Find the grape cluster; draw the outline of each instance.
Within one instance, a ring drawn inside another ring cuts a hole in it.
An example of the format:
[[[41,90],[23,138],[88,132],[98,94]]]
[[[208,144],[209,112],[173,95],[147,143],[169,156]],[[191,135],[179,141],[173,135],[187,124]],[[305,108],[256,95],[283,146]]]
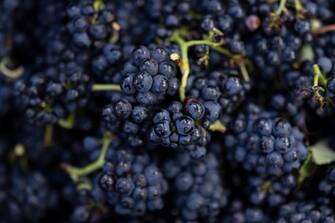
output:
[[[150,116],[150,111],[144,106],[137,105],[133,107],[133,105],[126,99],[118,99],[114,104],[110,104],[104,107],[102,115],[104,122],[106,126],[109,130],[116,131],[121,130],[121,135],[126,138],[128,138],[128,144],[132,146],[139,146],[144,143],[142,138],[140,137],[141,133],[145,133],[146,129],[145,122]]]
[[[186,153],[182,153],[172,160],[167,160],[164,164],[164,171],[167,178],[171,181],[173,188],[175,206],[178,210],[180,218],[184,221],[193,221],[197,219],[210,219],[219,214],[220,209],[224,208],[227,202],[227,191],[223,186],[220,174],[220,169],[218,161],[214,154],[207,154],[206,158],[202,160],[194,160]]]
[[[205,114],[205,106],[200,103],[195,102],[191,102],[184,108],[180,102],[172,102],[168,108],[161,111],[155,114],[153,118],[153,126],[150,131],[149,136],[149,140],[154,143],[163,145],[164,146],[176,149],[184,149],[189,152],[191,156],[195,158],[199,158],[203,157],[206,153],[206,145],[210,139],[210,136],[207,130],[202,127],[201,125],[197,125],[197,121],[201,121]]]
[[[91,71],[95,76],[97,80],[103,80],[104,82],[115,81],[112,79],[119,75],[114,75],[114,74],[117,70],[125,54],[127,49],[123,49],[118,45],[111,43],[106,43],[100,48],[102,49],[95,50],[98,52],[95,52],[93,56],[92,61],[90,61],[90,69]],[[133,47],[130,46],[128,50],[132,50]]]
[[[253,104],[248,104],[245,109],[245,111],[237,115],[237,116],[231,123],[231,134],[227,134],[224,139],[227,150],[229,160],[240,163],[246,170],[253,171],[265,176],[268,175],[274,175],[279,176],[289,172],[300,167],[302,162],[306,159],[308,151],[303,141],[303,135],[297,128],[293,126],[286,120],[279,117],[274,113],[261,110],[261,109]]]
[[[49,212],[58,205],[58,195],[52,188],[45,175],[38,171],[33,171],[26,175],[17,170],[8,170],[5,166],[1,166],[0,169],[1,173],[0,190],[1,211],[0,212],[2,217],[1,221],[8,222],[19,222],[26,221],[37,222],[42,220],[47,214]]]
[[[67,30],[70,34],[71,39],[75,45],[81,48],[88,48],[92,46],[97,47],[113,38],[113,34],[118,31],[118,25],[115,20],[116,20],[116,16],[113,10],[113,5],[108,3],[104,3],[103,1],[97,2],[90,0],[86,0],[84,1],[76,1],[71,5],[67,8],[67,15],[69,19],[66,25]]]
[[[299,101],[294,99],[293,96],[287,96],[286,97],[284,93],[278,93],[274,94],[270,101],[270,105],[271,109],[275,111],[282,116],[288,120],[301,129],[305,129],[306,112],[302,107],[300,102]]]
[[[20,96],[20,101],[25,108],[27,117],[33,122],[42,123],[56,123],[60,118],[65,118],[70,114],[74,112],[79,108],[83,107],[87,104],[88,93],[87,89],[89,85],[89,79],[88,75],[84,73],[80,67],[71,61],[65,61],[62,65],[65,67],[47,69],[35,74],[29,81],[25,82],[18,81],[15,86],[15,88]],[[71,57],[75,57],[74,53]],[[57,74],[57,78],[53,77]]]
[[[298,200],[285,204],[279,209],[278,219],[275,221],[279,223],[294,222],[301,222],[308,221],[313,223],[326,222],[330,222],[330,223],[335,221],[333,212],[330,205],[330,201],[326,198],[320,198],[319,200],[310,202],[302,201]]]
[[[163,48],[149,49],[146,47],[140,47],[133,51],[130,62],[125,64],[124,68],[121,72],[123,77],[120,84],[121,85],[122,93],[134,96],[139,104],[148,106],[151,105],[156,104],[170,96],[175,95],[179,86],[179,82],[177,78],[177,68],[175,63],[169,59],[169,53]]]
[[[269,216],[262,209],[255,206],[246,206],[243,201],[237,199],[232,201],[226,213],[224,214],[221,222],[224,223],[236,222],[237,223],[247,223],[266,222],[271,222]]]
[[[73,206],[73,210],[69,219],[71,223],[72,222],[74,223],[95,222],[104,221],[105,217],[104,210],[100,209],[94,205],[94,200],[89,190],[88,190],[83,189],[78,192],[77,197],[73,198],[72,202],[74,203]],[[70,191],[74,191],[76,190],[72,187]]]
[[[96,182],[92,192],[92,197],[98,201],[105,203],[113,209],[116,213],[121,215],[138,216],[143,215],[151,211],[162,209],[164,205],[162,197],[167,192],[167,184],[160,170],[155,163],[147,154],[135,153],[128,148],[122,148],[122,145],[112,145],[108,152],[106,159],[101,171],[96,177]]]
[[[189,88],[187,95],[188,97],[196,99],[203,103],[205,107],[207,112],[206,119],[207,125],[220,118],[224,120],[224,116],[230,114],[236,110],[237,106],[243,103],[247,93],[250,89],[250,83],[242,80],[239,74],[236,70],[217,70],[219,71],[214,71],[208,74],[200,74],[190,79]]]
[[[202,19],[201,24],[201,28],[206,32],[211,31],[217,29],[224,33],[224,39],[227,46],[230,51],[237,54],[245,55],[246,51],[245,45],[241,39],[241,36],[233,35],[237,32],[242,33],[248,32],[247,25],[244,21],[246,16],[246,11],[241,4],[237,1],[230,1],[226,4],[224,4],[220,1],[214,0],[202,5],[203,10],[206,14]]]
[[[328,170],[326,177],[320,182],[319,186],[319,190],[326,195],[330,197],[334,197],[335,193],[334,187],[335,179],[335,169],[332,167],[331,166]]]
[[[247,185],[245,188],[245,192],[248,196],[251,203],[255,205],[259,205],[265,203],[271,206],[278,206],[286,201],[287,197],[289,197],[294,191],[297,186],[297,180],[293,174],[291,174],[271,179],[263,179],[258,176],[249,176]]]

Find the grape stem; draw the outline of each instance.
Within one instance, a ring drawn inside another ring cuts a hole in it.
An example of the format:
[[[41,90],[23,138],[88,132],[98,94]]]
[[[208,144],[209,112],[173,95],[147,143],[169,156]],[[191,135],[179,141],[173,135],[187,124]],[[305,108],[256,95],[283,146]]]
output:
[[[5,57],[1,62],[0,60],[0,73],[1,73],[5,76],[13,80],[15,80],[21,77],[24,72],[24,68],[23,67],[19,67],[15,69],[10,69],[7,67],[8,61]]]
[[[171,40],[175,42],[179,45],[181,53],[181,60],[179,57],[179,66],[181,70],[182,76],[181,85],[179,90],[179,94],[181,101],[184,101],[185,99],[185,92],[186,90],[188,77],[190,72],[190,68],[188,56],[188,47],[187,42],[182,39],[178,33],[174,33],[172,37],[171,36]]]
[[[48,147],[52,145],[53,131],[53,125],[50,124],[46,126],[45,129],[44,135],[44,139],[43,143],[44,147]]]
[[[322,96],[321,96],[319,91],[323,89],[319,89],[320,84],[323,86],[321,87],[326,87],[327,85],[327,81],[326,77],[322,73],[319,66],[316,64],[314,64],[313,67],[314,74],[313,81],[313,87],[315,91],[315,96],[318,98],[322,99]]]
[[[245,63],[240,63],[239,66],[240,71],[244,80],[244,81],[249,82],[250,80],[250,78],[248,72],[246,68]]]
[[[287,0],[280,0],[279,6],[275,13],[275,15],[279,17],[281,15],[285,9],[285,7]]]
[[[65,129],[72,129],[74,125],[75,121],[75,114],[74,113],[70,114],[66,119],[59,119],[58,121],[58,125]]]
[[[294,5],[296,12],[296,13],[298,16],[302,16],[305,11],[305,10],[300,0],[294,0]]]
[[[316,64],[314,64],[313,67],[314,74],[313,83],[313,87],[318,87],[319,85],[319,83],[324,87],[328,86],[327,85],[327,80],[325,76],[321,71],[319,66]]]
[[[234,63],[238,65],[244,81],[248,82],[250,81],[250,77],[245,65],[244,59],[241,55],[233,54],[228,50],[220,46],[216,46],[212,47],[214,50],[224,55],[229,58],[231,58]]]
[[[171,59],[177,61],[179,65],[182,75],[180,88],[179,90],[179,94],[181,101],[184,101],[186,97],[185,95],[187,84],[188,79],[190,72],[190,66],[188,54],[188,48],[198,45],[206,45],[220,53],[232,59],[235,63],[239,64],[242,75],[245,81],[249,81],[250,79],[246,68],[240,55],[234,55],[228,50],[222,47],[223,39],[218,42],[213,42],[213,38],[218,31],[215,31],[210,33],[210,34],[207,38],[200,40],[191,40],[187,41],[182,38],[179,32],[174,32],[170,39],[172,41],[178,44],[180,48],[180,53],[181,53],[180,57],[176,57],[175,55],[171,55]]]
[[[272,21],[271,26],[275,26],[275,27],[279,26],[281,21],[280,22],[280,17],[282,13],[283,13],[286,8],[286,4],[287,0],[280,0],[279,5],[276,11],[271,13],[271,15],[270,13],[271,19]]]
[[[175,42],[179,45],[181,53],[181,58],[179,58],[179,65],[182,73],[182,77],[181,84],[179,91],[179,94],[181,101],[185,101],[185,93],[187,85],[188,78],[190,73],[190,69],[188,53],[188,49],[191,47],[198,45],[206,45],[213,48],[219,46],[223,44],[223,40],[222,40],[218,42],[213,42],[213,33],[209,35],[209,37],[205,39],[201,40],[194,40],[186,41],[182,38],[178,32],[174,32],[174,33],[171,38],[171,41]]]
[[[62,164],[62,168],[70,175],[71,179],[75,182],[79,182],[80,178],[92,173],[99,169],[104,165],[106,156],[113,137],[111,133],[106,133],[103,138],[102,141],[102,146],[98,159],[91,163],[83,167],[74,167],[70,165],[66,164]]]
[[[120,85],[116,84],[94,84],[92,87],[92,91],[121,91],[121,89]]]
[[[328,25],[322,26],[317,29],[313,31],[313,33],[318,34],[322,34],[335,31],[335,24],[332,24]]]

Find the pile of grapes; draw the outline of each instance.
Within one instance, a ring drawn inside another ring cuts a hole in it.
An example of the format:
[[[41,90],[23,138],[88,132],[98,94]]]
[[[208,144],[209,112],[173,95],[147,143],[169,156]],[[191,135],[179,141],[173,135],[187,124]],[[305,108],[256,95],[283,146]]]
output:
[[[335,223],[335,0],[0,0],[0,223],[42,222],[69,223],[199,223]]]

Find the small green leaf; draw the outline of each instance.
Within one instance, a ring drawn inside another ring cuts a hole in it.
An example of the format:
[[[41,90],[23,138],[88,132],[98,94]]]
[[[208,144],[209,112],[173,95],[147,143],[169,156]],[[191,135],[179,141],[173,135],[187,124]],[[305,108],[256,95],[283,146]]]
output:
[[[300,166],[298,177],[298,188],[301,187],[301,186],[305,179],[313,175],[317,167],[316,166],[329,164],[335,161],[335,151],[334,151],[330,148],[329,147],[326,140],[324,140],[319,142],[313,146],[309,148],[309,152],[308,156],[301,167]]]
[[[318,165],[322,165],[329,164],[335,161],[335,151],[331,149],[328,145],[326,141],[320,141],[312,147],[310,148],[312,155],[314,163]]]
[[[308,155],[308,156],[301,167],[300,166],[298,177],[298,182],[299,188],[301,185],[307,177],[311,176],[315,171],[316,166],[313,160],[312,152],[311,151]]]

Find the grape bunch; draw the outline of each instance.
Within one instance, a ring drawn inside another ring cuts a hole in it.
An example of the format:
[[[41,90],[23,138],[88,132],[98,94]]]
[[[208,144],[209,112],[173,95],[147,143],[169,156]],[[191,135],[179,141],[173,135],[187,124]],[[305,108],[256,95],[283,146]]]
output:
[[[298,169],[306,158],[308,153],[308,151],[304,143],[303,135],[297,127],[292,126],[289,122],[284,119],[277,117],[275,113],[260,110],[260,108],[253,104],[248,104],[245,109],[245,113],[242,111],[231,123],[231,133],[226,135],[224,140],[227,151],[227,160],[234,162],[240,162],[244,169],[257,173],[261,176],[266,176],[271,175],[280,176],[286,173],[291,173],[294,169]]]
[[[167,192],[167,183],[158,167],[155,163],[155,161],[145,154],[134,153],[128,148],[122,149],[122,145],[114,145],[109,150],[104,164],[101,171],[96,178],[96,182],[91,195],[100,202],[103,201],[113,208],[116,213],[122,215],[141,216],[151,211],[163,209],[164,203],[162,197]]]

